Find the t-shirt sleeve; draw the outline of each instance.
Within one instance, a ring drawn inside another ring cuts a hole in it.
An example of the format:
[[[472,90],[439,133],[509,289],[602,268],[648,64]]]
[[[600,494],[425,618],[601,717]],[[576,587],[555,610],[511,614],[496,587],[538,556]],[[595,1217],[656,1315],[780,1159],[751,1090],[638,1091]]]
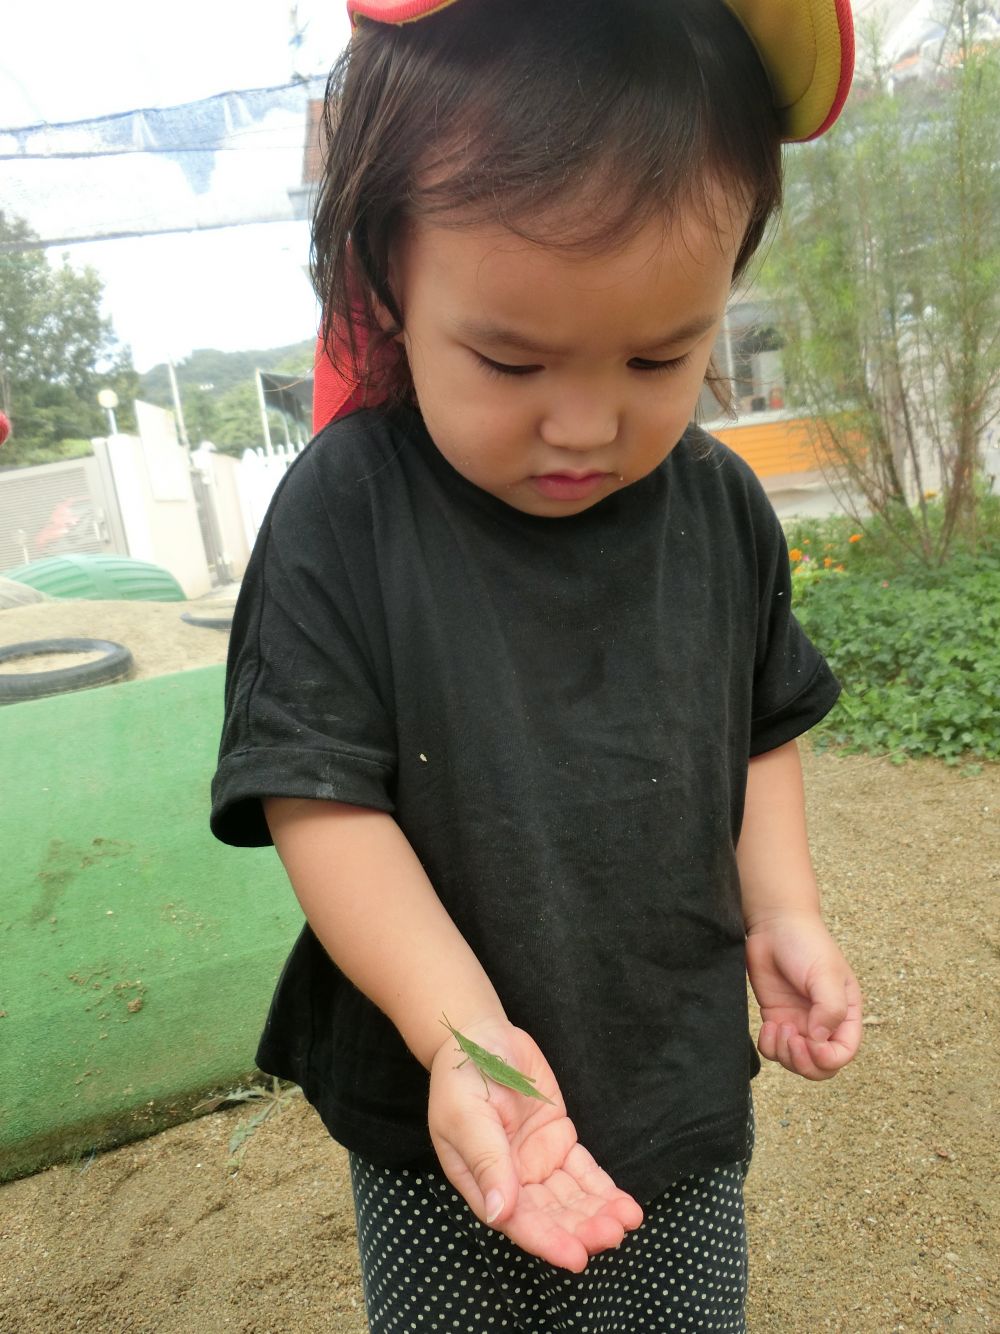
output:
[[[750,754],[754,756],[779,747],[810,729],[830,711],[839,696],[840,686],[822,654],[807,637],[792,612],[791,578],[787,547],[781,525],[765,497],[761,493],[758,548],[759,611],[752,700]]]
[[[395,732],[390,716],[391,682],[370,528],[362,485],[352,478],[339,488],[316,450],[337,448],[336,441],[312,446],[285,475],[260,532],[241,589],[234,616],[227,671],[224,727],[212,793],[211,828],[218,839],[241,847],[271,842],[260,799],[267,796],[329,799],[391,812],[396,759]]]

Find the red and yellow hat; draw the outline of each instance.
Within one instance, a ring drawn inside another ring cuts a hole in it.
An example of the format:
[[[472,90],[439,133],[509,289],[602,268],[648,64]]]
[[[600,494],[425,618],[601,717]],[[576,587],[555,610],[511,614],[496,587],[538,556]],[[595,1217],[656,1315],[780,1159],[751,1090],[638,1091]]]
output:
[[[785,142],[801,142],[819,137],[836,121],[846,100],[854,71],[854,30],[849,0],[724,0],[746,29],[769,76]],[[347,7],[352,24],[359,18],[394,24],[408,23],[446,9],[458,0],[348,0]]]

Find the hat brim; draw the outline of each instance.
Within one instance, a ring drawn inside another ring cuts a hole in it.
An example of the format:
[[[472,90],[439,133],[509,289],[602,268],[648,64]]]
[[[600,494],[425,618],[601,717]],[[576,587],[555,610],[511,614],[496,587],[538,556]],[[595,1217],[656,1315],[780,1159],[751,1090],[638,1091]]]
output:
[[[347,7],[352,23],[359,17],[392,24],[403,24],[428,16],[441,10],[456,2],[456,0],[348,0]]]
[[[855,52],[854,29],[849,0],[724,0],[747,31],[768,74],[784,140],[791,142],[807,141],[819,137],[834,124],[845,104],[853,77]]]
[[[827,131],[840,115],[850,88],[854,70],[854,28],[849,0],[724,0],[747,31],[768,74],[784,141],[793,143],[815,139]],[[444,10],[457,0],[348,0],[347,9],[353,25],[359,17],[390,24],[405,24]]]

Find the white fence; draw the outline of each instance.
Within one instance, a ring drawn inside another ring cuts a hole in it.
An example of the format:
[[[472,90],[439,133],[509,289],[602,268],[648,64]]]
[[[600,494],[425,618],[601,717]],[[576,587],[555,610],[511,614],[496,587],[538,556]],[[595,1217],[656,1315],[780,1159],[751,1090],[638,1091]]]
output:
[[[289,466],[302,451],[303,446],[290,445],[275,447],[269,452],[261,448],[245,450],[239,462],[238,484],[248,545],[252,546],[274,492]]]

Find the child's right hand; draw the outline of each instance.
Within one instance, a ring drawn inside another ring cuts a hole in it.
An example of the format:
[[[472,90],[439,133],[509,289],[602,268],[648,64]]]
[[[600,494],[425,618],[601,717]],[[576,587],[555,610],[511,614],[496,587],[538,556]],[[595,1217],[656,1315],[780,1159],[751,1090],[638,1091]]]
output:
[[[437,1052],[431,1065],[429,1123],[432,1141],[445,1174],[481,1221],[490,1223],[522,1249],[558,1267],[581,1273],[592,1255],[619,1246],[626,1232],[638,1228],[643,1216],[639,1204],[616,1186],[579,1142],[552,1072],[530,1035],[498,1018],[463,1027],[463,1034],[536,1081],[538,1089],[553,1100],[551,1104],[484,1080],[471,1060],[460,1066],[462,1055],[450,1035]]]

